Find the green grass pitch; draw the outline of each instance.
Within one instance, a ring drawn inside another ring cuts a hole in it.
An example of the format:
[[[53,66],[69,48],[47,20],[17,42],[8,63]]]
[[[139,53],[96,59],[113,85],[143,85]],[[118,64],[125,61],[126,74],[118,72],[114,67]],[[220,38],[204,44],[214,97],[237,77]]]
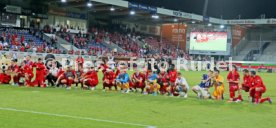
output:
[[[248,103],[247,98],[247,94],[243,94],[245,101],[242,103],[228,103],[226,101],[201,100],[197,99],[195,94],[190,89],[188,99],[163,96],[142,95],[138,93],[123,94],[115,91],[109,92],[102,92],[101,85],[94,91],[88,91],[72,88],[72,90],[67,90],[63,88],[36,88],[16,87],[5,85],[0,85],[0,128],[148,128],[212,128],[276,128],[276,108],[275,103],[271,105],[267,103],[256,105]],[[267,87],[267,91],[263,97],[269,96],[273,99],[276,99],[276,74],[260,73]],[[182,72],[191,87],[199,83],[201,77],[204,72]],[[226,83],[226,91],[225,98],[228,99],[228,86]],[[222,72],[222,76],[226,77],[226,72]],[[99,78],[103,77],[100,74]]]

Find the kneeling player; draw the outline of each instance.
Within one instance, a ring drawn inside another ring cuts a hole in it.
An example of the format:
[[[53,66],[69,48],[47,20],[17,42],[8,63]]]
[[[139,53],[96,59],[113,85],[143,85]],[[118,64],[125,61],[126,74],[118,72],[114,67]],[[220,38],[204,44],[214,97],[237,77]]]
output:
[[[21,73],[19,83],[25,83],[23,84],[27,86],[26,87],[34,86],[31,84],[31,81],[34,75],[33,76],[33,72],[30,66],[27,65],[27,61],[23,61],[21,64],[21,69],[20,67]]]
[[[238,101],[235,99],[238,99],[239,101],[243,98],[241,98],[241,94],[239,94],[238,98],[235,98],[235,92],[239,90],[239,82],[240,78],[239,74],[237,70],[237,68],[234,64],[232,67],[232,71],[229,72],[227,78],[227,80],[229,84],[229,90],[230,98],[228,102]]]
[[[64,78],[65,79],[64,73],[65,71],[61,66],[58,70],[56,84],[55,82],[56,87],[60,87],[61,82]],[[63,82],[64,82],[64,81],[63,80]],[[66,83],[66,82],[65,81],[65,83]]]
[[[188,97],[187,92],[188,94],[189,86],[185,78],[181,76],[181,74],[182,73],[178,72],[177,77],[174,88],[174,94],[172,95],[176,96],[180,96],[186,98]]]
[[[244,91],[249,93],[248,100],[249,98],[249,102],[255,101],[254,100],[254,91],[251,91],[250,93],[249,91],[251,86],[252,86],[252,77],[250,75],[249,71],[246,69],[243,70],[243,76],[244,74],[243,78],[243,82],[240,88],[239,92],[240,96],[242,92],[240,91],[244,90]],[[238,99],[237,98],[237,102],[239,100],[242,100],[242,98]]]
[[[153,94],[155,96],[157,95],[160,89],[160,86],[157,82],[157,78],[158,78],[157,74],[153,73],[153,71],[149,71],[146,83],[146,93],[144,94]]]
[[[103,89],[105,90],[106,87],[109,88],[110,91],[113,85],[114,86],[116,91],[117,91],[117,87],[115,83],[115,77],[116,79],[115,74],[112,70],[113,69],[108,68],[108,70],[107,68],[104,74],[103,81]]]
[[[74,78],[76,78],[76,72],[73,70],[71,65],[67,65],[69,66],[67,67],[65,72],[62,74],[58,80],[59,82],[59,79],[61,84],[66,84],[66,89],[71,89],[71,86],[74,82]]]
[[[168,76],[165,70],[161,70],[158,76],[158,84],[161,86],[160,91],[161,94],[166,94],[167,92],[167,88],[169,87]]]
[[[83,82],[83,86],[84,90],[86,88],[90,90],[95,90],[95,89],[99,82],[98,80],[98,76],[97,71],[96,72],[93,65],[90,65],[86,68],[88,68],[87,72],[82,76],[84,77],[80,80]]]
[[[116,85],[120,87],[123,94],[124,93],[129,93],[130,89],[129,91],[129,76],[126,72],[126,70],[125,70],[121,72],[120,73],[117,77],[116,80]]]
[[[209,88],[211,85],[211,80],[213,75],[213,71],[209,71],[208,74],[203,74],[201,83],[199,85],[195,86],[192,88],[193,92],[195,92],[197,94],[198,98],[201,98],[206,99],[210,98],[211,94],[210,96]]]
[[[224,99],[223,95],[225,90],[224,85],[224,80],[222,76],[221,77],[220,72],[219,70],[215,70],[214,73],[214,75],[213,84],[215,88],[213,94],[213,99],[218,100],[222,100]]]
[[[170,84],[170,90],[169,91],[171,96],[173,96],[174,90],[173,90],[175,87],[175,82],[177,78],[177,72],[174,65],[173,64],[168,74],[168,76]]]
[[[11,64],[9,68],[11,72],[11,74],[13,81],[12,85],[18,86],[19,82],[19,66],[17,64],[17,59],[13,59],[11,62]]]
[[[263,82],[260,76],[256,75],[256,72],[255,71],[251,71],[252,81],[252,87],[250,89],[250,93],[251,91],[254,92],[255,104],[264,103],[262,102],[268,101],[271,105],[272,103],[272,101],[270,97],[264,98],[262,98],[262,94],[266,92],[266,87]]]
[[[138,69],[139,68],[135,69],[135,73],[132,75],[131,80],[131,84],[133,84],[133,87],[137,93],[137,88],[141,88],[142,91],[140,92],[143,93],[144,92],[145,84],[145,76],[141,71],[140,73]]]

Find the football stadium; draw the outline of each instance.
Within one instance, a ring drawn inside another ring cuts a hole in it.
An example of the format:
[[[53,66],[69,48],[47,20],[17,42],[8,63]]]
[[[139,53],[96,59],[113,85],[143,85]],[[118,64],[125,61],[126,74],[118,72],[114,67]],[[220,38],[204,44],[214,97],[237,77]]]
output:
[[[223,128],[276,128],[276,106],[273,102],[276,98],[276,27],[275,0],[128,0],[0,0],[0,128]]]

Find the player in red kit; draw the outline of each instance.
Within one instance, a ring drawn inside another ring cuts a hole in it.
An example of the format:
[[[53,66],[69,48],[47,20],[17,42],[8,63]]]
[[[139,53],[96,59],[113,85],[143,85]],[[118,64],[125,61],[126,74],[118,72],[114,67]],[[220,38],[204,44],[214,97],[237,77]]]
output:
[[[121,66],[117,66],[116,68],[115,77],[116,79],[119,74],[120,74]]]
[[[32,79],[34,75],[32,70],[30,66],[27,65],[27,61],[23,61],[21,64],[21,70],[20,68],[22,75],[23,75],[25,79],[23,80],[26,82],[23,84],[27,86],[25,87],[32,87],[30,86],[34,87],[33,86],[31,82]]]
[[[141,93],[144,93],[144,89],[146,85],[145,84],[145,78],[146,80],[145,73],[144,75],[141,71],[140,73],[138,68],[136,68],[135,71],[131,77],[131,81],[130,83],[131,85],[129,86],[133,86],[133,87],[137,93],[137,88],[140,88],[141,89]]]
[[[19,66],[17,64],[17,59],[13,59],[11,62],[11,64],[9,68],[11,72],[11,75],[13,80],[13,84],[11,84],[17,86],[19,83],[19,73],[18,75],[19,71]]]
[[[76,60],[77,65],[81,67],[83,67],[84,61],[84,60],[81,55],[79,55]]]
[[[262,102],[268,101],[271,105],[272,103],[272,101],[270,97],[262,98],[262,94],[266,92],[266,87],[263,82],[260,76],[256,75],[256,72],[255,71],[251,71],[252,82],[252,86],[249,91],[251,92],[252,90],[254,93],[254,97],[255,101],[254,99],[255,104],[264,103]]]
[[[31,59],[31,57],[32,56],[28,55],[26,57],[26,65],[30,67],[32,69],[33,69],[34,63]]]
[[[66,83],[63,79],[65,79],[64,74],[65,70],[61,67],[60,67],[57,74],[57,79],[55,84],[57,88],[58,87],[59,87],[61,83],[62,79],[64,83]]]
[[[159,74],[158,75],[158,83],[160,84],[161,88],[160,89],[160,93],[163,94],[167,93],[167,89],[169,86],[168,79],[168,75],[165,70],[161,70]]]
[[[94,66],[92,65],[88,65],[87,67],[87,71],[84,75],[82,79],[84,88],[88,88],[90,90],[95,90],[95,88],[98,84],[99,80],[98,82],[98,77],[97,73],[94,69]]]
[[[69,65],[65,68],[67,69],[63,72],[64,73],[60,75],[57,81],[58,82],[60,82],[62,84],[66,84],[66,89],[71,89],[71,86],[74,82],[74,78],[76,78],[76,72],[73,70],[71,65]]]
[[[251,86],[252,86],[252,82],[251,84],[252,80],[252,77],[250,75],[249,70],[245,69],[244,68],[243,73],[244,77],[243,75],[243,81],[239,90],[239,94],[241,95],[243,89],[245,92],[249,92],[249,94],[249,101],[252,102],[254,95],[254,91],[251,91],[250,93],[249,91]],[[241,99],[236,99],[239,100]]]
[[[250,75],[249,71],[246,69],[244,69],[243,72],[244,76],[243,77],[243,82],[241,88],[243,90],[246,92],[249,92],[249,90],[251,86],[252,77]]]
[[[228,102],[233,102],[235,99],[235,92],[239,90],[239,84],[240,76],[237,70],[237,68],[234,64],[230,70],[232,70],[228,73],[227,78],[229,84],[229,88],[230,98]],[[239,100],[242,100],[240,93],[237,99]]]
[[[172,65],[172,67],[168,74],[168,76],[170,84],[170,95],[173,96],[175,83],[177,78],[177,72],[174,65]]]
[[[106,87],[110,88],[108,89],[111,90],[112,86],[114,86],[116,91],[117,89],[117,87],[115,83],[115,77],[116,79],[115,74],[112,70],[113,69],[108,68],[104,74],[103,83],[103,89],[105,90]]]
[[[104,74],[108,67],[108,66],[105,62],[104,60],[104,63],[100,64],[99,68],[97,69],[101,69],[103,74]]]
[[[33,65],[34,68],[36,68],[36,78],[34,82],[34,86],[38,87],[38,86],[42,87],[46,87],[45,80],[45,78],[47,71],[46,67],[42,61],[42,59],[40,58],[38,58],[38,62]]]

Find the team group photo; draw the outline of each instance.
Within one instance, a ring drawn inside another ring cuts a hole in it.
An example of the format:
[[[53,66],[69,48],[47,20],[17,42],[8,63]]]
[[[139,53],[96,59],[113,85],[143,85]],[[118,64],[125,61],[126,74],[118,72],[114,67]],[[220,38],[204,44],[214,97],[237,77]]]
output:
[[[276,97],[276,73],[276,35],[275,31],[276,18],[274,6],[276,1],[270,0],[265,1],[249,0],[233,1],[225,0],[126,0],[0,0],[0,128],[144,128],[182,128],[186,127],[199,128],[248,128],[276,127],[276,109],[274,101]]]

